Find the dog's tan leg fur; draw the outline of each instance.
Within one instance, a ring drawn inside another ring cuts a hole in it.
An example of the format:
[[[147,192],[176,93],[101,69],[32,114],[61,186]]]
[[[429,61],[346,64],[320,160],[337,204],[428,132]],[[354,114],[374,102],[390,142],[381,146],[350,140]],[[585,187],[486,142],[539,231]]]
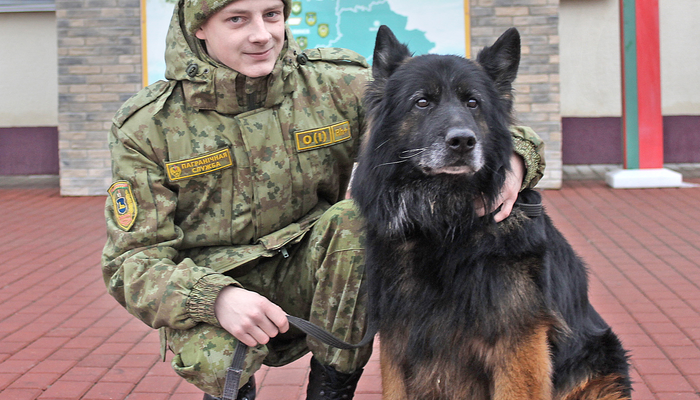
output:
[[[380,341],[380,359],[382,383],[382,400],[403,400],[407,399],[407,395],[403,375],[399,368],[393,361],[388,345]]]
[[[551,373],[552,369],[547,334],[549,326],[538,326],[530,335],[515,343],[510,341],[504,341],[502,348],[496,350],[496,354],[500,353],[498,357],[499,361],[496,367],[494,377],[493,400],[531,399],[552,399]]]
[[[619,382],[622,377],[618,375],[609,375],[586,380],[572,390],[557,397],[556,400],[630,400],[629,397],[623,394],[624,388]]]

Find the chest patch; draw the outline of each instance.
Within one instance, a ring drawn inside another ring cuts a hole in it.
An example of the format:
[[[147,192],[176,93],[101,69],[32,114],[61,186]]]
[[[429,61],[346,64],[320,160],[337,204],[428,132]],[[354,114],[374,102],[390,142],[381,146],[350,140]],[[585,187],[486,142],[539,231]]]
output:
[[[207,153],[193,158],[172,162],[165,162],[168,179],[171,182],[182,180],[231,167],[233,164],[233,159],[229,148],[225,148],[211,153]]]
[[[135,222],[138,211],[131,187],[130,183],[126,181],[117,181],[110,186],[108,193],[111,198],[113,206],[115,221],[120,228],[125,231],[129,231]]]
[[[297,132],[295,134],[296,147],[299,152],[305,151],[328,146],[351,139],[350,126],[348,121],[344,121],[344,122],[321,128]]]

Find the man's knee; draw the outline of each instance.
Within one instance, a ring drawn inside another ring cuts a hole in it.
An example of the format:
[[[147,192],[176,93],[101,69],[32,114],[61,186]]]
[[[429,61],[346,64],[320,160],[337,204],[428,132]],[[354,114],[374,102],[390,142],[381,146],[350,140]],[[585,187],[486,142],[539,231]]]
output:
[[[335,204],[324,213],[319,220],[314,228],[315,232],[328,239],[332,236],[334,241],[341,241],[335,245],[344,245],[353,248],[362,248],[363,238],[363,221],[359,210],[356,206],[353,200],[344,200]]]
[[[215,396],[221,396],[225,385],[227,368],[231,366],[237,341],[231,334],[219,327],[201,323],[191,329],[185,330],[167,329],[166,336],[168,347],[174,354],[171,364],[176,373],[205,392]],[[248,348],[240,381],[241,385],[246,383],[249,379],[260,367],[268,351],[266,345],[255,348]]]

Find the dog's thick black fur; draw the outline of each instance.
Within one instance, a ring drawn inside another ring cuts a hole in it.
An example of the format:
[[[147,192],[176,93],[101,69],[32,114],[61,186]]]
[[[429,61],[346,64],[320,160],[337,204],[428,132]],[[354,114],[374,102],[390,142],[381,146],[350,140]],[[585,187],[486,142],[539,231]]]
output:
[[[631,391],[626,353],[616,335],[587,301],[587,273],[583,264],[546,214],[531,217],[516,206],[508,219],[496,224],[491,216],[477,217],[474,205],[477,200],[493,206],[506,176],[512,151],[512,86],[520,61],[520,36],[515,28],[506,31],[497,42],[481,51],[474,61],[455,56],[428,55],[412,57],[407,47],[398,42],[387,26],[379,28],[372,67],[374,77],[365,97],[369,126],[352,187],[353,195],[366,220],[367,273],[371,323],[379,328],[384,398],[425,400],[480,399],[628,399]],[[519,196],[519,203],[540,203],[540,194],[526,189]]]

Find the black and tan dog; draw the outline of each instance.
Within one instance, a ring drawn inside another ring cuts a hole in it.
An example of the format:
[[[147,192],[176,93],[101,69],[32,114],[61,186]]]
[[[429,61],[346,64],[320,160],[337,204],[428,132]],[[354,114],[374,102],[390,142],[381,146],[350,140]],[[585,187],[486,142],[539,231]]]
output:
[[[533,216],[516,207],[510,217],[497,225],[490,216],[478,218],[473,207],[476,199],[493,205],[509,166],[512,145],[509,127],[512,123],[512,85],[520,61],[520,38],[517,29],[510,29],[473,61],[455,56],[426,55],[413,58],[406,46],[399,43],[387,27],[381,27],[377,36],[373,67],[374,78],[366,94],[369,131],[354,179],[353,194],[367,222],[367,267],[371,323],[379,328],[384,398],[426,400],[481,399],[627,399],[631,393],[627,355],[616,335],[588,302],[587,273],[583,264],[546,214]],[[526,189],[519,197],[519,203],[540,203],[540,193]]]

